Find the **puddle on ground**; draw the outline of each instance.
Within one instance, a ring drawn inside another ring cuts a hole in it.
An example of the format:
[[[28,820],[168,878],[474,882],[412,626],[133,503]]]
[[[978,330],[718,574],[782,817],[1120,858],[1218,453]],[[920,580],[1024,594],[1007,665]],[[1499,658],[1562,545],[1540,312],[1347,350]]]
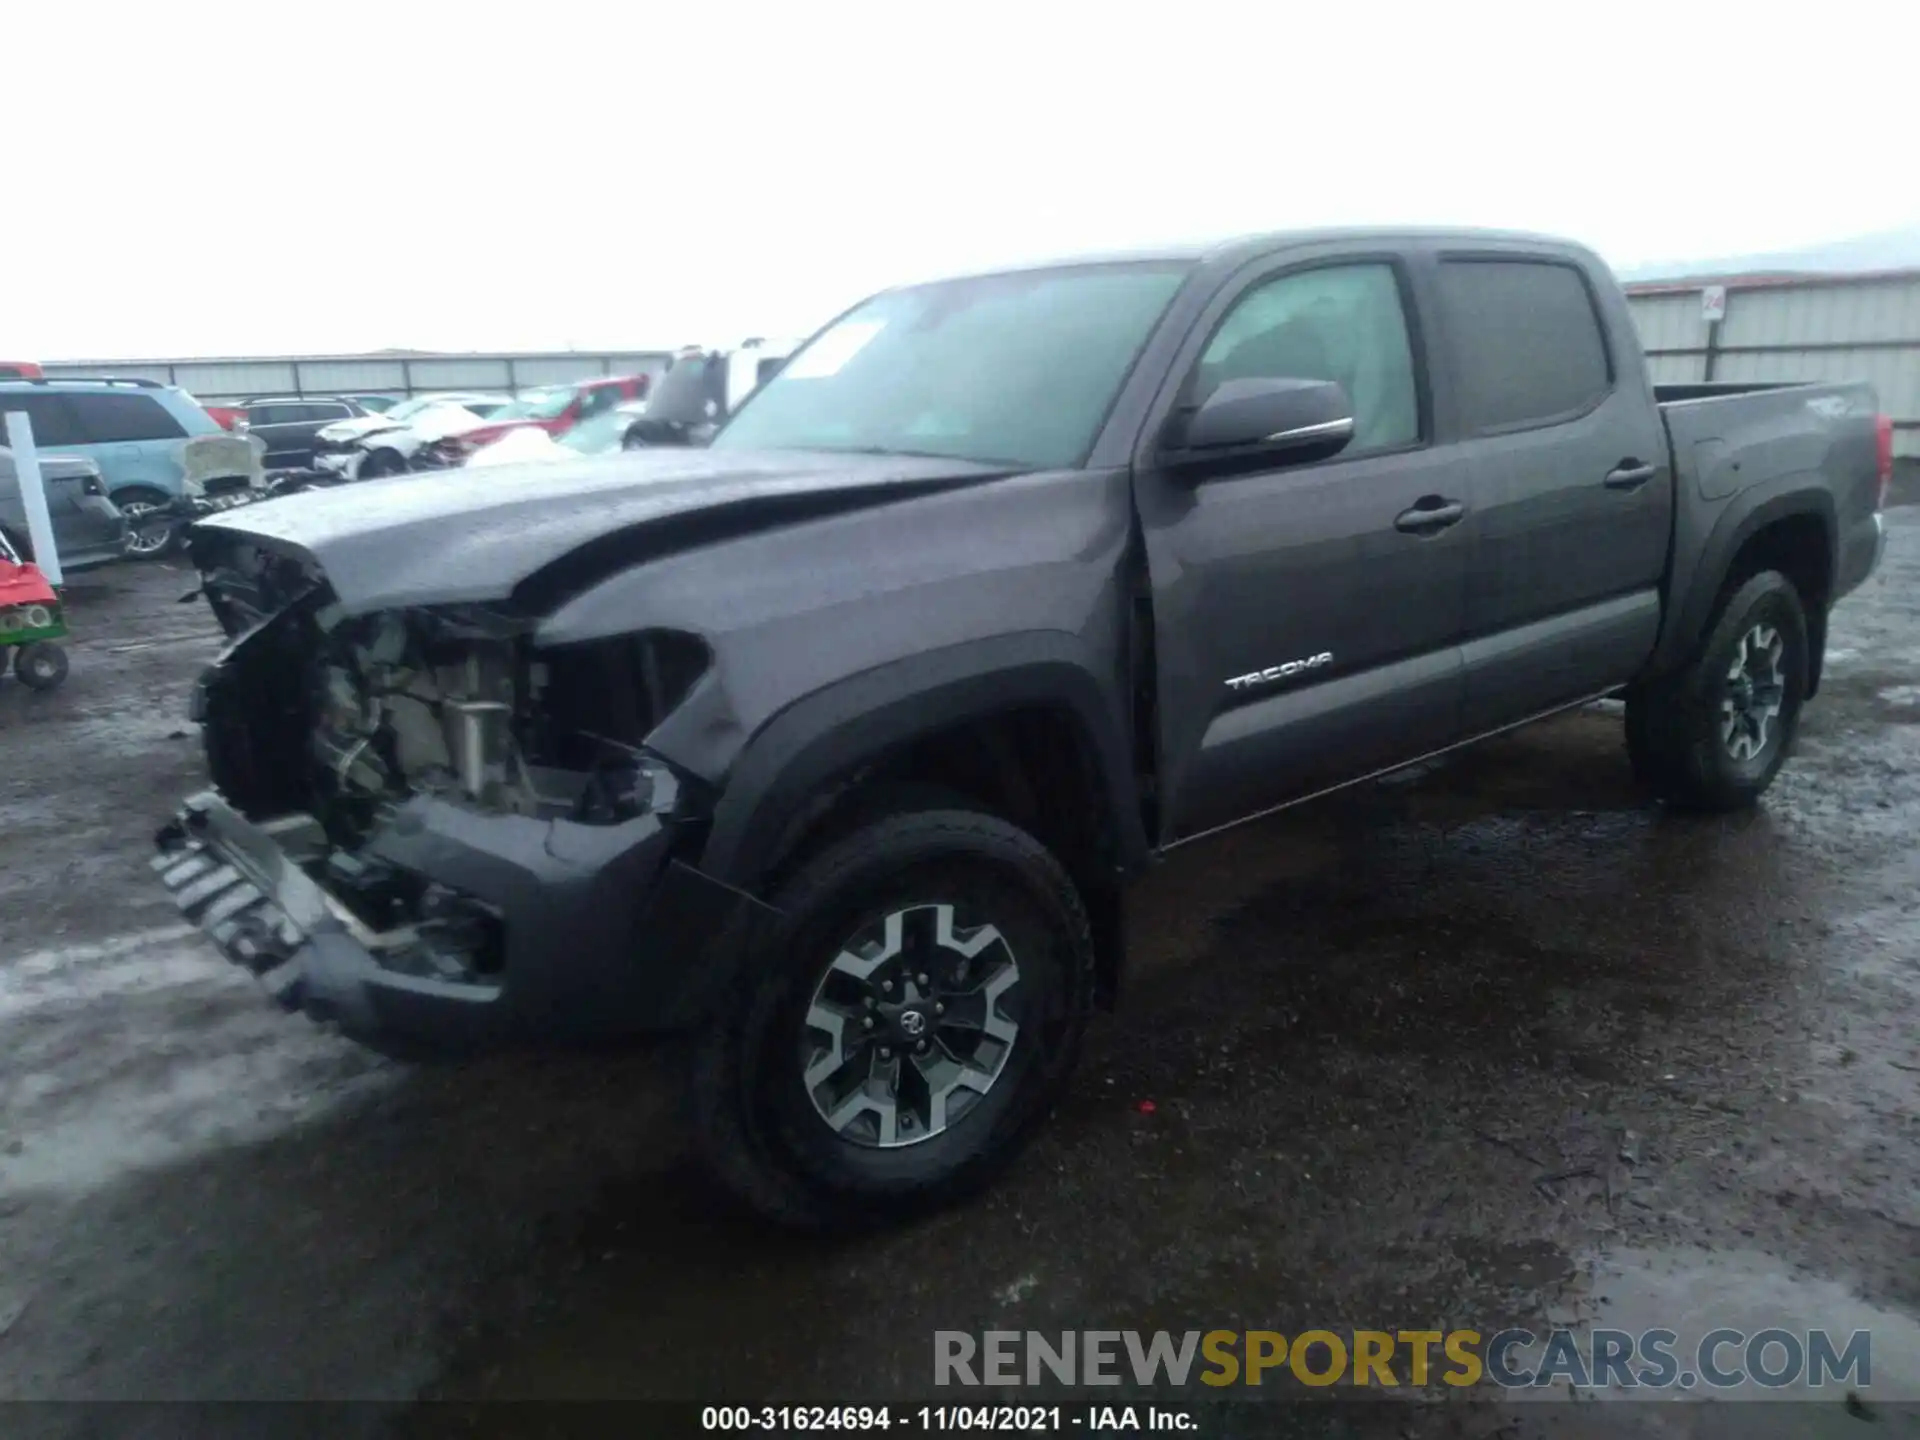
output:
[[[1550,1323],[1577,1326],[1583,1333],[1602,1327],[1638,1335],[1656,1327],[1677,1333],[1672,1348],[1683,1373],[1692,1373],[1704,1338],[1717,1329],[1739,1330],[1749,1337],[1773,1328],[1791,1333],[1804,1343],[1810,1331],[1826,1331],[1837,1354],[1844,1354],[1855,1331],[1867,1333],[1867,1383],[1838,1378],[1816,1389],[1803,1377],[1776,1387],[1750,1380],[1727,1388],[1710,1387],[1703,1379],[1687,1391],[1693,1397],[1723,1401],[1833,1401],[1837,1412],[1851,1390],[1869,1404],[1909,1406],[1920,1401],[1920,1319],[1865,1302],[1844,1283],[1795,1272],[1779,1259],[1756,1252],[1691,1248],[1667,1250],[1620,1250],[1596,1259],[1574,1291],[1585,1290],[1565,1311],[1547,1316]],[[1679,1391],[1611,1389],[1581,1391],[1581,1399],[1674,1399]],[[1723,1372],[1748,1369],[1744,1344],[1718,1347],[1713,1358]],[[1759,1363],[1776,1373],[1785,1367],[1785,1352],[1771,1344]],[[1513,1393],[1515,1399],[1565,1399],[1565,1385],[1545,1391]]]

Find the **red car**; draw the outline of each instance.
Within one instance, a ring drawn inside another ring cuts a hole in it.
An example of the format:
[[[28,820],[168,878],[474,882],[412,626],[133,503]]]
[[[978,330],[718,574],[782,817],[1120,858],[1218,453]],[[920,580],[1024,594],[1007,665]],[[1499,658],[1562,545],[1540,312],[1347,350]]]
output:
[[[484,425],[435,442],[438,449],[456,449],[464,456],[516,429],[538,428],[557,438],[578,423],[626,401],[646,398],[650,377],[644,374],[594,379],[524,391],[507,406],[495,412]]]

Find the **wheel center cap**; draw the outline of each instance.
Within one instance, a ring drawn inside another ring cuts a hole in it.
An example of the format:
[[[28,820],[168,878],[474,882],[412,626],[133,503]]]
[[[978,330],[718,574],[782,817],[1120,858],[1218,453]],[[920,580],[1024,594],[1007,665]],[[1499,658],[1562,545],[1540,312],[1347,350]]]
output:
[[[905,1009],[898,1015],[898,1023],[902,1033],[908,1037],[917,1039],[925,1033],[928,1025],[927,1017],[923,1011],[916,1009]]]

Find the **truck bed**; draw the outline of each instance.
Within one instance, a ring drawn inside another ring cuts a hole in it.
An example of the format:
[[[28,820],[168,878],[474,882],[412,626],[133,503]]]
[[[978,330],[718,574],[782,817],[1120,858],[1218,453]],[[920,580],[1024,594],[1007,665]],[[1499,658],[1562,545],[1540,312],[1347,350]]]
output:
[[[1738,538],[1729,531],[1749,528],[1765,511],[1768,496],[1755,496],[1761,508],[1734,500],[1760,490],[1803,491],[1811,480],[1833,497],[1832,527],[1835,549],[1831,595],[1845,594],[1870,571],[1880,543],[1877,449],[1877,398],[1870,384],[1848,383],[1707,383],[1654,386],[1655,396],[1669,440],[1674,470],[1675,516],[1671,610],[1663,629],[1662,649],[1679,634],[1698,634],[1704,622],[1697,610],[1713,598],[1701,588]]]

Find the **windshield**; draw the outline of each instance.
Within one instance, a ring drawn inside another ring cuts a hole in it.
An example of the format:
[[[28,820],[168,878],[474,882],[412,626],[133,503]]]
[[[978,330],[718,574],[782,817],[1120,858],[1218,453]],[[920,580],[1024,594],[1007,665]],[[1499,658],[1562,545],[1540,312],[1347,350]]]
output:
[[[583,455],[593,455],[610,452],[621,448],[627,430],[644,412],[642,407],[620,406],[591,417],[570,428],[558,442],[567,449]]]
[[[386,418],[393,420],[404,420],[420,413],[440,402],[430,397],[417,397],[399,402],[384,412]]]
[[[1188,271],[1185,265],[1157,263],[1091,266],[997,275],[888,292],[865,303],[810,343],[749,401],[712,442],[716,449],[774,448],[873,451],[937,455],[1028,468],[1066,467],[1081,463],[1131,363]]]
[[[548,420],[559,417],[572,401],[576,392],[572,385],[527,391],[493,412],[490,418],[499,420],[520,419]]]

